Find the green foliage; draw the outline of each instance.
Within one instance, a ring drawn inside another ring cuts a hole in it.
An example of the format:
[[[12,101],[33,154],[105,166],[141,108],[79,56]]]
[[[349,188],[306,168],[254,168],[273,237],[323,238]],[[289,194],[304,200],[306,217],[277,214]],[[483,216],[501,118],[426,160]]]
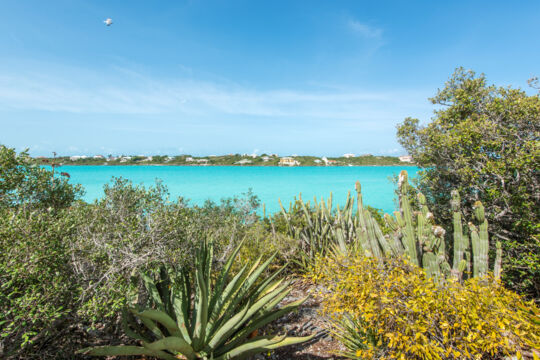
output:
[[[517,294],[504,288],[499,282],[484,278],[474,278],[461,283],[452,278],[438,283],[423,270],[403,258],[387,258],[382,262],[375,257],[356,256],[319,258],[309,276],[325,289],[320,295],[323,301],[324,313],[330,316],[330,331],[349,349],[343,355],[352,359],[502,359],[533,352],[539,357],[540,337],[539,308],[532,302],[527,302]]]
[[[22,212],[11,209],[0,209],[0,347],[7,355],[23,346],[27,345],[34,336],[50,328],[55,321],[62,319],[71,312],[79,294],[79,288],[70,264],[69,245],[66,240],[74,231],[77,219],[64,210],[56,214],[45,211]]]
[[[78,186],[71,185],[65,177],[60,176],[55,176],[53,172],[40,167],[35,164],[26,151],[17,154],[15,150],[0,144],[0,207],[5,208],[23,207],[26,209],[59,209],[67,207],[82,195],[82,189]]]
[[[142,346],[107,346],[81,350],[84,354],[101,356],[114,355],[149,355],[162,359],[177,359],[177,355],[182,355],[189,359],[221,359],[244,358],[250,355],[306,341],[313,337],[261,336],[252,336],[261,327],[295,309],[303,303],[305,299],[294,302],[279,309],[275,307],[289,294],[288,283],[277,279],[278,271],[262,281],[261,276],[275,256],[272,256],[262,264],[260,257],[250,269],[246,264],[232,279],[230,272],[241,245],[234,250],[217,276],[212,278],[213,250],[213,243],[203,242],[197,252],[195,271],[184,270],[176,271],[170,267],[162,267],[157,281],[144,274],[143,279],[148,295],[150,307],[142,309],[130,308],[131,317],[126,312],[125,325],[125,333],[135,339],[141,341]],[[142,328],[134,319],[139,319],[146,329]]]
[[[16,196],[24,196],[22,192],[13,193],[13,206],[0,208],[0,332],[2,336],[0,346],[0,357],[14,351],[27,351],[38,344],[30,344],[34,337],[42,341],[55,336],[57,320],[63,322],[63,328],[77,324],[88,326],[106,326],[114,329],[118,311],[124,307],[129,297],[136,294],[139,284],[135,275],[142,271],[154,271],[163,264],[194,267],[190,260],[202,238],[213,237],[217,258],[225,257],[243,237],[249,237],[239,255],[242,262],[250,262],[262,254],[278,251],[277,263],[285,263],[291,251],[285,237],[275,237],[253,217],[258,202],[252,195],[224,201],[220,204],[209,202],[202,206],[191,206],[182,198],[172,202],[168,198],[167,189],[158,182],[154,187],[146,188],[134,185],[125,179],[113,179],[112,183],[105,186],[105,196],[91,205],[78,201],[68,208],[51,211],[38,205],[34,210]],[[49,342],[47,346],[51,349],[74,340],[62,335],[62,342]],[[238,270],[239,263],[235,263],[234,270]]]
[[[408,118],[398,126],[397,138],[419,166],[424,168],[420,175],[418,187],[426,196],[431,209],[444,225],[452,223],[452,214],[446,212],[446,206],[451,199],[450,189],[457,189],[465,205],[462,210],[467,217],[474,213],[474,203],[479,200],[484,204],[486,217],[489,221],[489,232],[500,241],[505,255],[503,263],[503,279],[506,284],[520,292],[535,298],[540,298],[540,210],[538,162],[540,155],[540,94],[528,96],[523,90],[488,85],[484,75],[477,76],[474,72],[459,68],[431,101],[439,107],[430,123],[420,127],[419,120]],[[491,255],[496,252],[495,241],[490,245]]]
[[[106,317],[113,317],[124,305],[127,298],[137,289],[132,277],[141,271],[156,270],[161,264],[194,267],[190,260],[194,255],[194,251],[202,238],[213,237],[215,244],[216,252],[223,255],[236,245],[236,239],[242,239],[248,234],[266,244],[270,243],[269,235],[264,229],[253,224],[253,207],[258,203],[251,193],[245,198],[225,199],[220,205],[208,201],[202,206],[189,206],[188,202],[181,198],[173,202],[169,201],[167,189],[158,181],[155,186],[147,188],[133,184],[129,181],[121,178],[115,178],[112,183],[105,186],[105,196],[93,204],[74,207],[72,210],[77,218],[86,219],[78,227],[71,244],[72,258],[71,262],[78,276],[87,283],[84,289],[82,303],[79,313],[95,322]],[[256,247],[250,239],[249,256],[258,257],[261,250],[271,248],[267,245]]]

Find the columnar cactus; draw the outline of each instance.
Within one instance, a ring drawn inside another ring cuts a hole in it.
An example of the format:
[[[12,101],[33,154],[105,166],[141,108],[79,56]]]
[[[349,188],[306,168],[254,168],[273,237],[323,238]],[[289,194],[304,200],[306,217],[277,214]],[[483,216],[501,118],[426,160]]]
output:
[[[290,221],[290,215],[282,208],[283,214],[288,222],[290,235],[301,239],[304,247],[308,252],[303,262],[307,263],[316,254],[323,254],[330,248],[342,251],[360,251],[378,258],[395,255],[399,256],[404,255],[413,263],[424,268],[431,277],[441,280],[451,275],[458,279],[474,276],[482,276],[488,273],[488,251],[489,247],[488,224],[484,214],[484,208],[480,202],[476,202],[474,214],[475,222],[469,222],[468,227],[470,236],[463,231],[459,192],[452,191],[451,209],[453,214],[453,265],[450,265],[446,251],[445,237],[446,231],[435,223],[433,215],[429,210],[425,196],[421,193],[416,194],[420,211],[413,211],[407,172],[401,171],[398,182],[400,211],[394,212],[394,217],[385,213],[384,218],[392,233],[385,236],[377,223],[368,210],[364,208],[360,183],[356,182],[357,204],[354,208],[354,201],[349,192],[344,208],[337,207],[335,214],[332,213],[331,196],[327,207],[323,199],[319,204],[316,200],[313,207],[299,200],[307,225],[300,229]],[[495,278],[500,276],[501,251],[498,243],[497,257],[494,266]]]

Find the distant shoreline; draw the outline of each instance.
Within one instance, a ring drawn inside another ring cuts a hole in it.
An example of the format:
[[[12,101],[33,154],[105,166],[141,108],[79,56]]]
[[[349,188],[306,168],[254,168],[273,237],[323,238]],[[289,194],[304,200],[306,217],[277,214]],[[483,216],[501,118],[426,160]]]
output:
[[[401,164],[395,164],[379,165],[375,164],[369,165],[322,165],[297,165],[293,166],[273,165],[230,165],[210,164],[206,165],[192,164],[60,164],[56,167],[67,167],[74,166],[72,167],[87,166],[101,166],[105,167],[120,166],[124,167],[135,166],[173,167],[265,167],[288,168],[311,167],[329,168],[336,167],[396,167],[400,166],[413,167],[418,167],[418,164],[408,163]],[[40,164],[46,166],[51,166],[51,164]]]
[[[332,167],[377,166],[416,166],[410,156],[376,156],[371,154],[356,156],[349,154],[339,157],[323,157],[304,155],[297,155],[281,157],[275,154],[265,155],[230,154],[230,155],[196,157],[188,155],[170,156],[157,155],[153,156],[114,156],[110,155],[106,157],[101,155],[91,156],[76,156],[42,157],[34,158],[37,164],[44,165],[60,164],[64,166],[189,166],[206,166],[283,167]]]

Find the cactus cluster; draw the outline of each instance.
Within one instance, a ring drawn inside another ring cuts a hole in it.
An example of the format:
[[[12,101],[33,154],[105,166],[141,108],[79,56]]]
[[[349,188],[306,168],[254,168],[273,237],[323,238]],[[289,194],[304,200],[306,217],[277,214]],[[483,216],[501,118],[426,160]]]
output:
[[[429,210],[425,196],[417,192],[418,211],[414,211],[407,171],[401,171],[398,182],[400,210],[384,216],[387,225],[391,230],[390,234],[384,235],[379,225],[368,210],[364,209],[360,184],[356,182],[357,202],[355,209],[353,199],[349,193],[345,206],[341,210],[338,206],[334,215],[330,198],[327,205],[323,200],[313,205],[299,200],[306,222],[305,226],[297,227],[290,220],[290,214],[282,208],[283,214],[289,225],[289,234],[302,242],[304,261],[308,261],[314,257],[316,253],[323,254],[330,249],[361,251],[381,259],[385,256],[406,255],[412,263],[424,268],[428,275],[437,279],[451,276],[459,279],[486,275],[488,271],[488,252],[489,246],[488,225],[481,202],[475,203],[474,220],[468,223],[468,234],[464,230],[461,214],[459,193],[452,190],[451,208],[453,215],[453,237],[446,237],[446,230],[435,223],[434,216]],[[496,278],[500,277],[502,251],[499,243],[497,249],[493,271]],[[453,254],[452,266],[449,262],[446,247],[446,241],[452,242]]]
[[[310,340],[313,337],[257,336],[258,329],[300,306],[306,299],[298,300],[280,308],[276,306],[290,293],[289,283],[276,279],[281,271],[276,272],[266,279],[260,277],[272,262],[273,256],[261,264],[260,257],[251,268],[246,265],[230,280],[229,272],[241,247],[236,248],[217,277],[212,276],[213,249],[211,243],[204,242],[197,253],[195,270],[192,274],[188,271],[175,272],[171,269],[161,268],[158,281],[154,281],[149,275],[142,275],[149,299],[148,307],[141,309],[129,308],[123,316],[124,330],[127,335],[140,342],[141,346],[107,346],[84,349],[79,352],[88,355],[102,356],[125,355],[147,355],[162,359],[208,359],[219,360],[244,358],[254,354]]]

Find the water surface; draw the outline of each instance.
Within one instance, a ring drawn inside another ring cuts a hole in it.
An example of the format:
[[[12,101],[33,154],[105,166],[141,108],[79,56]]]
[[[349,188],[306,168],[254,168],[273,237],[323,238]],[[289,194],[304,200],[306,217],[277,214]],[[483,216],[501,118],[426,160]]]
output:
[[[336,203],[343,204],[348,191],[354,192],[355,181],[360,181],[365,204],[391,212],[395,210],[394,195],[394,185],[389,178],[397,174],[403,169],[407,170],[410,177],[414,177],[418,171],[417,167],[385,166],[333,167],[272,167],[200,166],[62,166],[59,170],[70,174],[71,182],[82,184],[86,192],[84,200],[90,202],[103,196],[103,185],[111,181],[113,176],[129,179],[135,183],[147,186],[154,184],[156,179],[161,179],[168,189],[173,200],[179,196],[189,199],[192,204],[201,204],[208,199],[215,201],[245,193],[250,187],[266,206],[267,211],[271,213],[279,211],[278,197],[286,205],[301,193],[304,200],[326,197],[332,192]]]

